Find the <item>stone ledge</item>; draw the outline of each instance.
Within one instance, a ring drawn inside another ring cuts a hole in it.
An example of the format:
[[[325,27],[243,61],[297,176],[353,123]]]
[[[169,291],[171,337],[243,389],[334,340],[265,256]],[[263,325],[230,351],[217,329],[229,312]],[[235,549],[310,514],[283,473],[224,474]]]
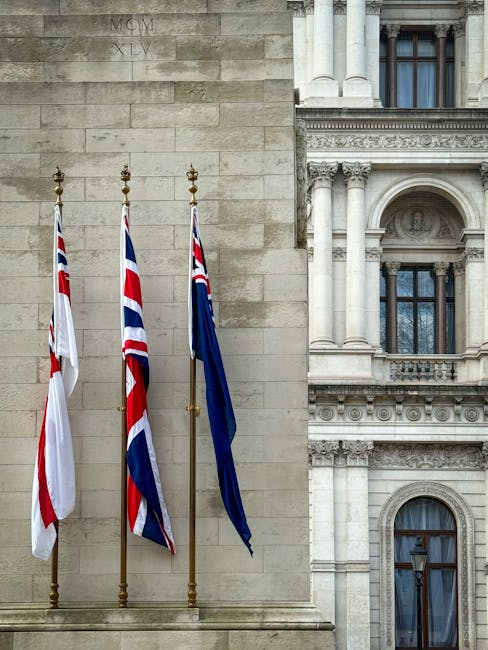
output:
[[[181,604],[170,604],[138,603],[125,609],[121,609],[102,603],[98,606],[74,604],[56,610],[33,605],[22,605],[0,608],[0,631],[32,631],[133,630],[184,630],[188,631],[211,630],[333,630],[334,626],[323,618],[319,610],[311,604],[305,603],[273,604],[255,604],[247,606],[235,606],[231,604],[211,604],[195,608],[188,608]]]

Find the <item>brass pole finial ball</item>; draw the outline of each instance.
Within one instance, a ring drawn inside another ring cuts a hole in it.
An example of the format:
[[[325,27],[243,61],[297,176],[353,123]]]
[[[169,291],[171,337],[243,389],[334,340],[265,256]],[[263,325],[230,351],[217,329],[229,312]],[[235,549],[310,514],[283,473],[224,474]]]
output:
[[[192,200],[190,201],[190,205],[196,205],[197,203],[195,196],[196,191],[197,192],[198,188],[195,183],[198,178],[198,172],[194,169],[192,164],[190,164],[190,170],[186,174],[189,181],[191,183],[188,189],[192,196]]]
[[[55,186],[54,190],[57,195],[56,203],[62,206],[61,196],[63,192],[63,188],[61,184],[63,183],[64,179],[64,173],[60,170],[59,166],[56,166],[56,171],[53,175],[53,179],[56,184],[56,188]]]

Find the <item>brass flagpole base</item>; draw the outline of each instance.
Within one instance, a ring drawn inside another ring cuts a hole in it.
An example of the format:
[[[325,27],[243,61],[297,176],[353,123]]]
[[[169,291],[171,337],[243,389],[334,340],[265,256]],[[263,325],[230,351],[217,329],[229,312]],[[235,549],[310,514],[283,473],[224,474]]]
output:
[[[53,547],[51,558],[51,576],[49,600],[49,606],[51,609],[55,609],[59,608],[58,575],[58,546],[59,524],[57,520],[54,524],[56,535],[56,540]]]

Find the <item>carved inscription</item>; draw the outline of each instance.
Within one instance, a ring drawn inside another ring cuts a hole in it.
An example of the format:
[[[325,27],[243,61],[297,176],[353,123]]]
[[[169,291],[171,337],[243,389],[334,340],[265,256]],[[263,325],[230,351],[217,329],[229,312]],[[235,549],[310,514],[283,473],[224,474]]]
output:
[[[126,36],[132,36],[148,34],[154,31],[154,18],[146,16],[132,16],[128,17],[110,17],[111,31]],[[113,41],[113,49],[115,54],[130,57],[144,57],[148,54],[151,44],[150,42],[140,40],[127,42]]]

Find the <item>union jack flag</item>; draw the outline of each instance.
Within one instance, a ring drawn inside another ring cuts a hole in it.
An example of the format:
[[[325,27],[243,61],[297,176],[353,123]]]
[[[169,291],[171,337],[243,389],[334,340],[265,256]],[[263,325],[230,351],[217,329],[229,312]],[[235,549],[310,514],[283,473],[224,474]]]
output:
[[[126,382],[127,462],[129,473],[127,488],[127,512],[130,529],[134,534],[145,537],[168,548],[174,554],[174,540],[167,508],[164,500],[148,416],[146,394],[149,382],[149,369],[147,340],[143,322],[142,301],[140,279],[135,255],[129,231],[129,208],[125,204],[122,209],[121,240],[121,306],[122,352],[126,367]]]
[[[252,556],[250,541],[251,536],[241,499],[233,458],[231,444],[236,431],[236,423],[216,333],[210,286],[199,229],[197,205],[191,207],[190,273],[189,278],[189,340],[191,357],[200,359],[203,363],[206,386],[206,398],[208,415],[215,452],[219,484],[223,503],[230,519]]]
[[[54,215],[54,240],[53,263],[54,306],[49,328],[50,376],[39,440],[33,481],[31,531],[33,555],[45,560],[49,558],[56,539],[55,522],[65,518],[75,509],[75,471],[71,433],[66,400],[71,394],[77,381],[78,365],[76,342],[71,310],[69,276],[62,226],[60,206],[56,205]]]

